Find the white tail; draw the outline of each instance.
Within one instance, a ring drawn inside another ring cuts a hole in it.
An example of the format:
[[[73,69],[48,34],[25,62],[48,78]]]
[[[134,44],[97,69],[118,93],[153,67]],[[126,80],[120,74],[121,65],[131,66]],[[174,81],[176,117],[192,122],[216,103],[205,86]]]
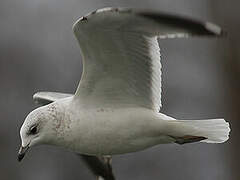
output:
[[[169,121],[169,123],[173,125],[172,127],[172,131],[171,136],[176,137],[176,139],[180,140],[180,144],[191,142],[192,138],[193,142],[194,142],[198,141],[198,140],[194,141],[194,137],[195,138],[201,138],[199,139],[200,142],[213,143],[222,143],[228,140],[230,130],[229,123],[227,122],[223,119],[212,119],[208,120],[183,120]],[[186,142],[184,142],[184,141],[187,137]],[[201,137],[202,137],[204,138],[202,140]]]

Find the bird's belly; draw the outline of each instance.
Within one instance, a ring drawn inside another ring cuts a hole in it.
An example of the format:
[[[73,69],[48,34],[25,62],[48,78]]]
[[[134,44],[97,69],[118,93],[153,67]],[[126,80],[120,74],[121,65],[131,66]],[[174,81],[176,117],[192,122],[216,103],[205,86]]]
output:
[[[144,117],[144,116],[137,113],[131,114],[132,115],[121,113],[114,116],[109,117],[106,115],[96,114],[97,119],[89,118],[88,119],[87,123],[79,124],[79,129],[77,130],[78,138],[75,139],[70,148],[75,151],[83,154],[100,155],[107,155],[120,154],[138,151],[142,150],[160,143],[165,143],[169,138],[162,135],[158,126],[162,126],[159,124],[159,120],[156,121],[152,118],[148,120],[149,116]]]
[[[93,139],[88,137],[88,141],[81,142],[80,146],[75,146],[75,151],[76,151],[83,154],[98,155],[108,155],[121,154],[139,151],[155,145],[159,143],[159,138],[153,137],[143,137],[139,138],[135,137],[121,136],[115,135],[111,137],[107,136],[104,134],[97,134]]]
[[[95,155],[111,155],[122,154],[140,151],[145,149],[159,144],[172,143],[173,139],[168,136],[162,135],[158,137],[145,137],[134,139],[122,139],[124,138],[120,137],[117,139],[106,138],[100,139],[102,137],[100,136],[94,140],[94,143],[88,142],[85,143],[79,146],[75,146],[75,148],[71,150],[82,154]]]

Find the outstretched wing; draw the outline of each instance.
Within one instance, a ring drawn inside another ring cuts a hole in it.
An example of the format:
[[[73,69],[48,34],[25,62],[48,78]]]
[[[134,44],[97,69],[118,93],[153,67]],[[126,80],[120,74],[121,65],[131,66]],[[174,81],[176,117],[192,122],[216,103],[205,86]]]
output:
[[[143,11],[121,8],[105,8],[96,11],[86,16],[81,18],[74,24],[73,29],[80,46],[83,58],[83,74],[77,90],[75,94],[75,99],[79,100],[84,106],[91,107],[143,107],[152,109],[158,112],[161,106],[161,74],[160,51],[157,38],[179,38],[193,36],[218,36],[223,34],[219,27],[210,23],[204,23],[176,16],[157,13],[149,11]]]

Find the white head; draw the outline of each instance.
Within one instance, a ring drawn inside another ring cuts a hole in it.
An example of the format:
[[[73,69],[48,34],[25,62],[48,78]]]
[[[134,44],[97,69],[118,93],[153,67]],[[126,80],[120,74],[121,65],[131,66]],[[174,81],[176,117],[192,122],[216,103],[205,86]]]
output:
[[[56,133],[52,127],[53,123],[52,123],[56,113],[55,113],[53,108],[49,108],[49,105],[47,106],[40,107],[32,111],[26,118],[20,130],[20,133],[22,144],[18,154],[18,159],[20,162],[23,158],[28,149],[33,146],[41,144],[45,144],[49,142],[54,136]]]

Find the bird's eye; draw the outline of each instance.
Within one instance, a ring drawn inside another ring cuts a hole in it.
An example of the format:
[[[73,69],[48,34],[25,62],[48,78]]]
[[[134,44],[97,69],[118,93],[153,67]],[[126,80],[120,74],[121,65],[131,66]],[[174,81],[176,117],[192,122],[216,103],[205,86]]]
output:
[[[37,126],[34,126],[30,128],[29,134],[32,134],[33,135],[37,133]]]

